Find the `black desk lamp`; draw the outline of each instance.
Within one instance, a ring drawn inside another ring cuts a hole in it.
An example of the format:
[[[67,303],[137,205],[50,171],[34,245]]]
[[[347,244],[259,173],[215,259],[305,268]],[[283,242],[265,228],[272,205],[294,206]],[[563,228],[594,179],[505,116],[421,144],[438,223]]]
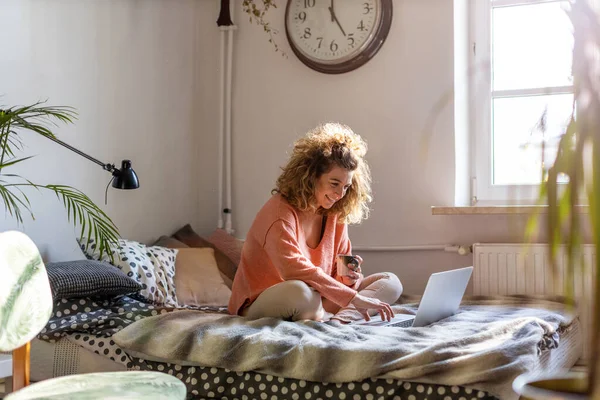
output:
[[[139,188],[139,181],[135,172],[131,167],[131,160],[122,160],[121,169],[117,169],[114,164],[104,163],[90,156],[52,136],[45,136],[49,139],[88,159],[89,160],[101,166],[105,170],[112,173],[113,177],[112,182],[112,187],[120,189],[135,189]]]

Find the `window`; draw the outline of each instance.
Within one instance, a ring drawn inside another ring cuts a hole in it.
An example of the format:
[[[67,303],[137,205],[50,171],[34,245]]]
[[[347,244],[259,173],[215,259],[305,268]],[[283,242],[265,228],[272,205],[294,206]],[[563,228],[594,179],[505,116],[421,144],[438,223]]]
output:
[[[532,203],[536,199],[542,176],[542,169],[550,167],[554,159],[559,138],[568,124],[573,109],[573,83],[571,73],[571,66],[573,42],[572,27],[567,13],[569,0],[479,0],[472,2],[472,51],[474,69],[471,90],[472,133],[473,151],[472,170],[474,177],[472,184],[472,202],[481,205],[515,202],[522,204]]]

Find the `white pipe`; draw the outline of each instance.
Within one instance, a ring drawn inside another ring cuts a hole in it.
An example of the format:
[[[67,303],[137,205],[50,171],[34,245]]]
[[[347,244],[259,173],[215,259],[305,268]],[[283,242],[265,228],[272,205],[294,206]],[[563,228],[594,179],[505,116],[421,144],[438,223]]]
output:
[[[415,251],[438,251],[455,252],[461,255],[466,255],[472,252],[470,246],[460,245],[447,245],[441,244],[439,245],[421,245],[399,246],[353,246],[353,251],[382,251],[392,252]]]
[[[235,24],[227,27],[227,63],[225,87],[225,145],[226,187],[227,192],[226,201],[226,207],[229,211],[226,215],[225,229],[229,234],[233,234],[232,223],[232,176],[231,172],[232,168],[231,149],[231,122],[232,75],[233,53],[233,31],[237,28]],[[232,0],[230,7],[230,14],[233,22],[234,12],[236,2]]]
[[[220,57],[219,80],[219,129],[218,156],[218,221],[217,226],[220,230],[224,227],[223,214],[223,179],[224,157],[224,116],[225,78],[225,31],[224,27],[220,27]]]

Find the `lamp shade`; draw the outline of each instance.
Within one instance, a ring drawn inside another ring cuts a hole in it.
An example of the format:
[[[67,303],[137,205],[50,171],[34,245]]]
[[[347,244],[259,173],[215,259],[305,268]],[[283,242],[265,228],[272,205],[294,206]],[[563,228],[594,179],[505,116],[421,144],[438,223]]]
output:
[[[114,177],[112,185],[114,188],[123,189],[135,189],[139,188],[139,181],[137,176],[135,172],[131,167],[131,160],[123,160],[122,162],[121,169],[118,169],[113,172]]]

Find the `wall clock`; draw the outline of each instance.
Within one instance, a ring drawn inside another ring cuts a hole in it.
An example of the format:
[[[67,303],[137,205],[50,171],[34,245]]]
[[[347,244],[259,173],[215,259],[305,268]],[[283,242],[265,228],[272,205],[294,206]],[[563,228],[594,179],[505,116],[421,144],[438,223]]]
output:
[[[381,47],[387,36],[391,25],[393,8],[391,0],[288,0],[286,11],[285,24],[287,37],[293,51],[302,62],[311,68],[320,72],[334,74],[347,72],[355,69],[363,65],[375,55]]]

